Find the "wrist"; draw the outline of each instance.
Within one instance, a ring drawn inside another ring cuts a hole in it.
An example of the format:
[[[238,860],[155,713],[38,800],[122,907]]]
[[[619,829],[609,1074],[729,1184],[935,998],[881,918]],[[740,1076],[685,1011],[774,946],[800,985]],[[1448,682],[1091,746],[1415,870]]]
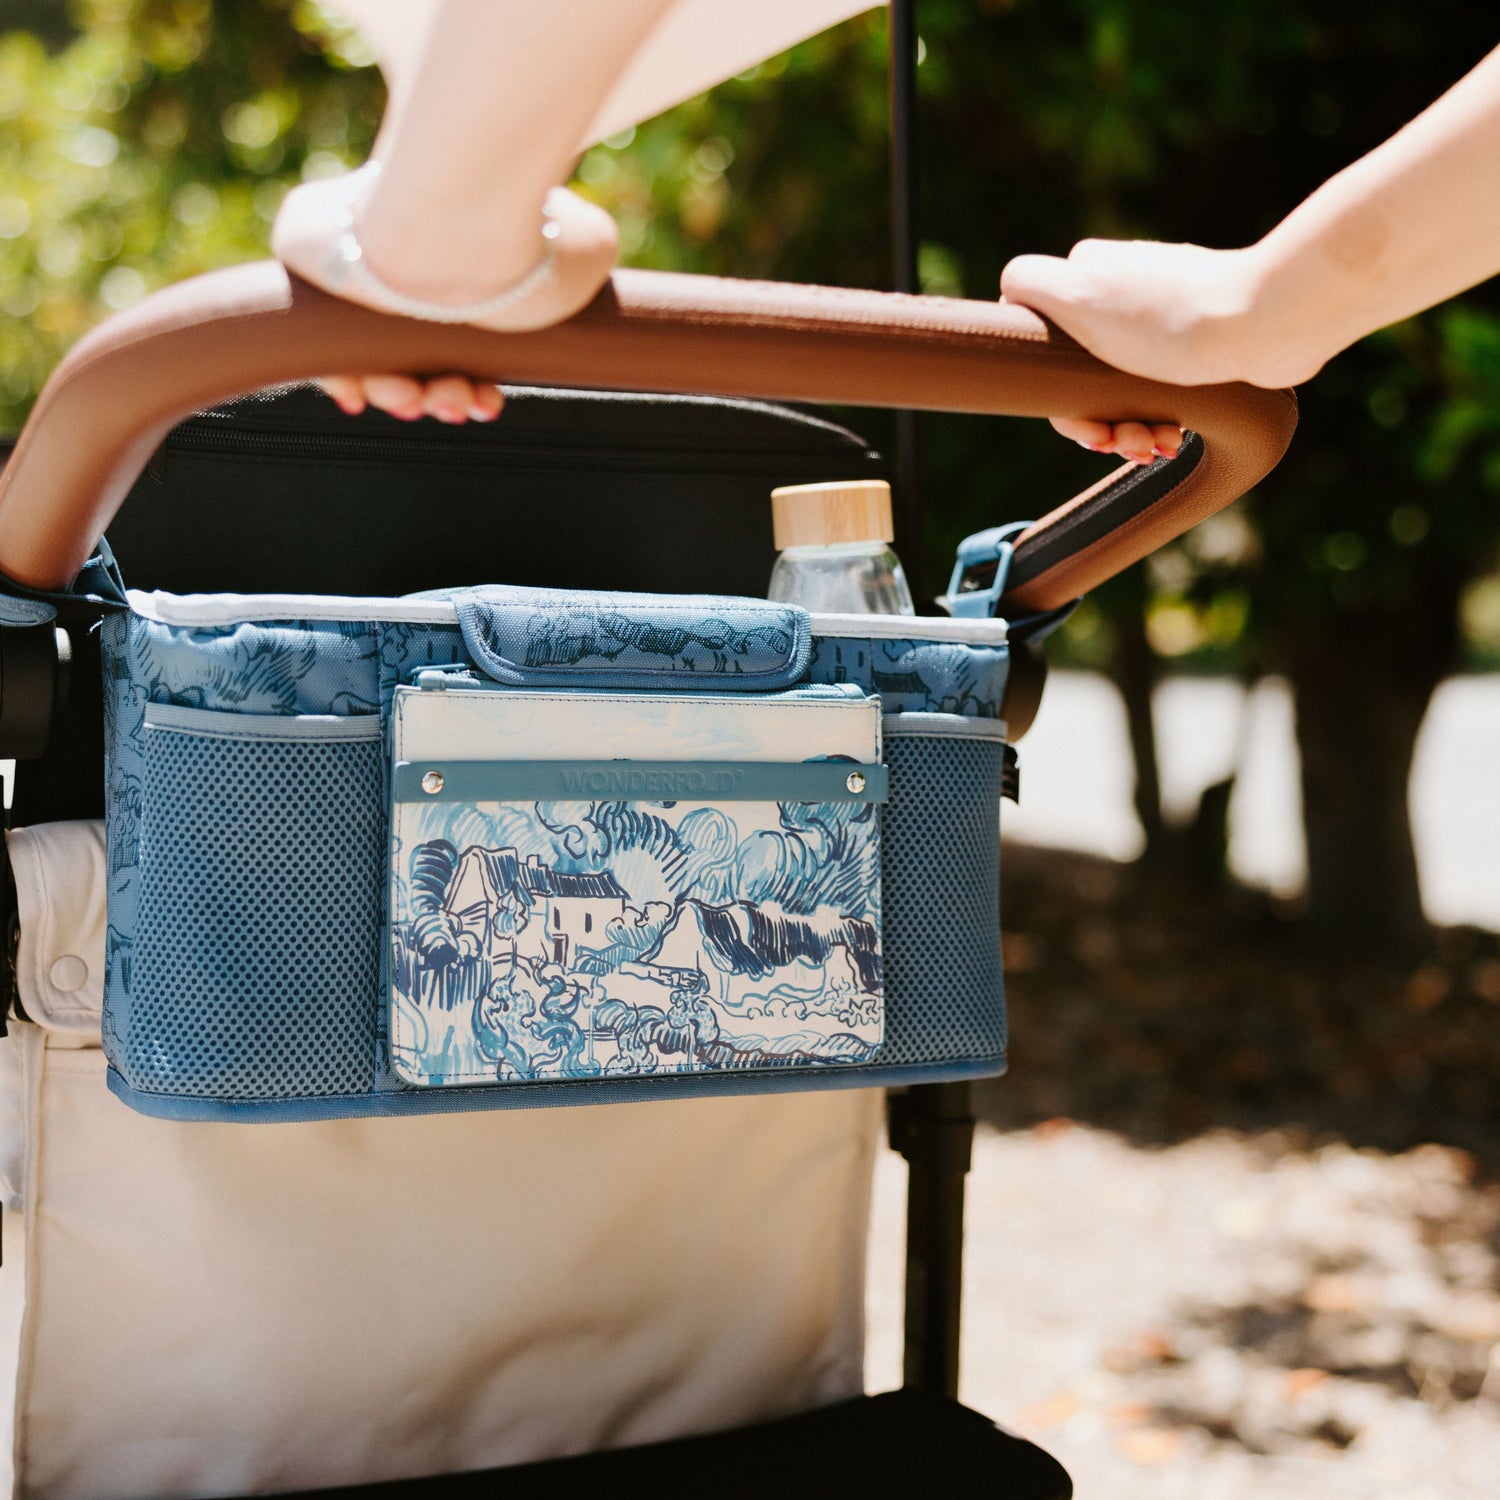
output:
[[[1241,308],[1232,337],[1244,380],[1265,387],[1291,386],[1305,382],[1353,339],[1340,337],[1341,313],[1348,287],[1317,274],[1275,230],[1259,241],[1237,252]]]
[[[456,194],[451,183],[435,180],[415,185],[402,177],[398,167],[372,161],[360,170],[369,176],[353,208],[355,227],[366,264],[377,279],[432,302],[482,300],[486,294],[499,293],[527,275],[552,244],[544,237],[546,188],[528,186],[499,195],[472,190]]]

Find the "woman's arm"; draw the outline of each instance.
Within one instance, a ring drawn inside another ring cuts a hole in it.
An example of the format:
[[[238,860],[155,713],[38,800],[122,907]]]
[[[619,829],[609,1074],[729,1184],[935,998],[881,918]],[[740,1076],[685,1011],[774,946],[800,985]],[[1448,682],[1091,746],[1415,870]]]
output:
[[[403,80],[393,97],[374,153],[382,168],[360,216],[362,244],[377,270],[386,269],[402,290],[420,298],[474,300],[512,284],[527,272],[541,254],[542,203],[550,189],[567,178],[586,130],[620,73],[673,0],[441,0],[409,80]]]
[[[1004,299],[1034,307],[1104,360],[1134,373],[1184,385],[1238,380],[1277,387],[1308,379],[1331,357],[1373,330],[1416,313],[1500,272],[1500,54],[1499,48],[1394,137],[1324,184],[1256,245],[1231,251],[1145,242],[1082,241],[1067,258],[1020,256],[1005,268],[1000,285]],[[1091,446],[1145,460],[1164,438],[1137,423],[1072,423],[1058,424],[1060,431]]]
[[[305,183],[288,193],[272,233],[274,251],[294,272],[337,293],[381,306],[387,288],[408,301],[457,309],[502,299],[548,256],[550,271],[486,325],[537,328],[566,318],[595,295],[614,263],[618,241],[614,222],[604,210],[561,188],[588,128],[637,49],[675,0],[442,0],[404,13],[386,1],[349,5],[350,15],[368,25],[391,74],[390,98],[370,167],[358,177]],[[392,373],[351,372],[324,380],[325,389],[349,412],[358,412],[368,401],[404,418],[429,414],[452,422],[498,416],[502,400],[496,387],[454,376],[423,380]],[[351,226],[357,234],[360,279],[337,276],[337,252]],[[543,242],[545,200],[556,237]]]

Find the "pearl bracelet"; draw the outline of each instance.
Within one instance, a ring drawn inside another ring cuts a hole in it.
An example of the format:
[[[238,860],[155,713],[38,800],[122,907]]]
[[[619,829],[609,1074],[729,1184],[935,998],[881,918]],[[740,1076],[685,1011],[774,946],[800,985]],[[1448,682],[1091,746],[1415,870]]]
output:
[[[544,205],[542,213],[542,250],[540,258],[517,282],[485,300],[467,304],[431,302],[412,297],[386,284],[371,268],[356,233],[355,212],[378,175],[379,163],[369,162],[354,175],[365,177],[357,195],[341,213],[342,231],[334,242],[326,267],[331,290],[341,291],[356,285],[363,294],[359,299],[385,311],[421,320],[450,324],[477,323],[493,318],[531,295],[554,276],[556,268],[556,242],[560,234],[560,225]]]

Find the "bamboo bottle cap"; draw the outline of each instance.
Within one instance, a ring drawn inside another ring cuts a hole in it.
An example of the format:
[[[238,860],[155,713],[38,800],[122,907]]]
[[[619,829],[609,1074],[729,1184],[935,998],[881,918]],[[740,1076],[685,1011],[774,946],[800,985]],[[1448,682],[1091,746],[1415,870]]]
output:
[[[871,541],[891,542],[894,537],[890,484],[882,480],[856,480],[779,487],[772,491],[774,545],[779,551],[791,547],[824,546]]]

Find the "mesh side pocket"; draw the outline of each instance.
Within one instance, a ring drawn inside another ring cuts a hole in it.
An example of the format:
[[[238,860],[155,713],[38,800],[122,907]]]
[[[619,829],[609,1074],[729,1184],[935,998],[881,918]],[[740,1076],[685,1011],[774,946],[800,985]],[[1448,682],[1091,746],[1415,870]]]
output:
[[[955,735],[910,735],[888,730],[885,746],[890,775],[890,799],[883,813],[884,968],[887,1008],[881,1066],[1003,1059],[1006,1037],[1000,946],[998,810],[1004,750],[1001,741]]]
[[[120,1070],[138,1090],[238,1100],[362,1093],[371,1088],[379,969],[380,874],[383,866],[380,746],[375,739],[251,738],[148,729],[140,843],[141,890],[129,1025]]]

